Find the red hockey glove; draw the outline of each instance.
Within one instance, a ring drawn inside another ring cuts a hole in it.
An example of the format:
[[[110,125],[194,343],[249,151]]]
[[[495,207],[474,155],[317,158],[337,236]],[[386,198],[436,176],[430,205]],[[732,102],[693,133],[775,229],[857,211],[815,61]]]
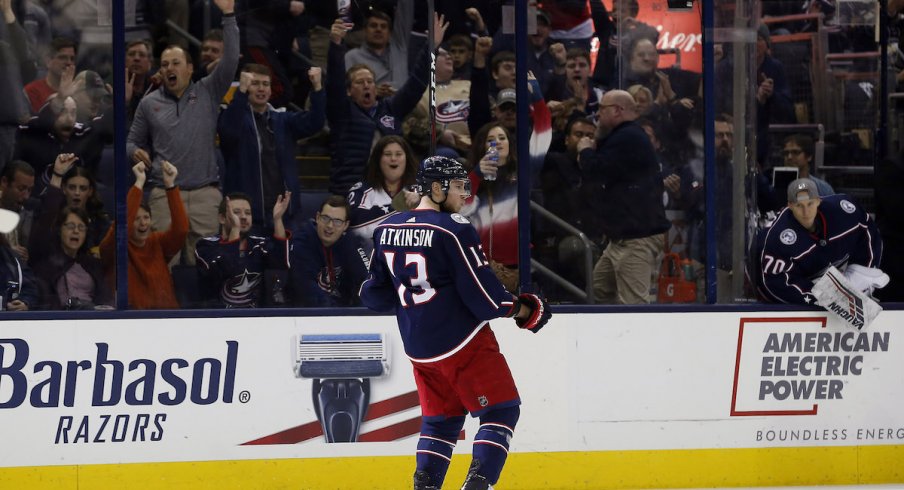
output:
[[[532,293],[523,293],[518,296],[519,302],[525,306],[530,308],[531,312],[528,317],[523,319],[515,317],[516,324],[521,328],[536,333],[549,321],[552,313],[546,300]]]

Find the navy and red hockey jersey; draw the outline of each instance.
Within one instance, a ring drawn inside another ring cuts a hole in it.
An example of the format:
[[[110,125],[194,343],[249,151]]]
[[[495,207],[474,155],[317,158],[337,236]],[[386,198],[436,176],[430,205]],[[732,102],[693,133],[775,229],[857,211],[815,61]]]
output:
[[[450,356],[467,344],[490,319],[511,315],[515,297],[506,290],[493,273],[483,252],[479,236],[468,220],[460,215],[428,210],[413,210],[389,217],[374,230],[375,247],[368,279],[362,284],[360,295],[363,305],[378,311],[390,311],[395,309],[406,354],[415,362],[434,362]]]
[[[284,239],[273,237],[269,238],[251,235],[247,235],[247,247],[244,251],[240,248],[242,240],[224,241],[220,235],[199,239],[196,245],[196,265],[202,279],[206,281],[210,290],[217,290],[219,303],[228,308],[246,308],[263,306],[264,269],[288,269],[290,265],[288,245],[289,238]]]
[[[758,293],[767,301],[797,304],[814,304],[814,299],[811,293],[812,285],[832,265],[842,271],[849,264],[857,264],[866,267],[878,267],[881,259],[882,243],[875,221],[847,195],[839,194],[822,198],[815,221],[816,231],[811,233],[799,223],[789,208],[783,209],[772,226],[766,230],[762,239],[762,247],[755,258],[757,262],[754,277]]]

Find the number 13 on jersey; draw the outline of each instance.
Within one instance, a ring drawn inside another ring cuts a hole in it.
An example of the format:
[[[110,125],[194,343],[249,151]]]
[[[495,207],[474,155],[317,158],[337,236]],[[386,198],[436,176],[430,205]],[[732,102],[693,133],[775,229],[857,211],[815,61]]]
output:
[[[398,258],[401,262],[397,262],[397,252],[383,251],[384,258],[392,276],[398,280],[400,284],[397,291],[401,305],[406,308],[413,305],[418,305],[428,302],[438,293],[430,282],[427,264],[427,258],[422,253],[408,252]],[[476,268],[489,265],[482,249],[482,245],[468,247],[470,254]]]

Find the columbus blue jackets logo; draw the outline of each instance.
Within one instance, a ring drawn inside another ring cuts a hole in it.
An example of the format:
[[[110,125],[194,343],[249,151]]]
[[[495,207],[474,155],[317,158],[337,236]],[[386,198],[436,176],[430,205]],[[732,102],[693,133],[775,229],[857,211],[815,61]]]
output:
[[[469,100],[450,100],[440,104],[437,108],[436,113],[436,119],[438,123],[447,124],[467,120],[469,112]]]
[[[790,229],[786,229],[780,233],[780,240],[783,244],[788,245],[792,245],[796,242],[797,238],[796,232]]]
[[[231,307],[245,307],[254,306],[254,292],[262,280],[261,273],[249,272],[246,268],[242,274],[237,275],[225,281],[221,290],[221,298],[225,304]]]
[[[394,129],[395,127],[395,118],[390,115],[386,115],[380,118],[380,124],[385,127],[388,128]]]
[[[854,204],[847,200],[841,200],[840,205],[843,210],[849,214],[853,214],[856,210],[856,206]]]
[[[470,221],[459,213],[454,213],[449,217],[451,217],[453,221],[458,222],[456,223],[466,224],[470,223]]]

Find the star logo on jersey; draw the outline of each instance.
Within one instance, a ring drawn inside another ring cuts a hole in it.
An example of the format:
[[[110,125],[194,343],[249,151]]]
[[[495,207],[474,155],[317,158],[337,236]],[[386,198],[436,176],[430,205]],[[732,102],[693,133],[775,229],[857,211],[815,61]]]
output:
[[[230,289],[232,293],[240,295],[246,294],[256,287],[260,280],[260,273],[253,273],[245,269],[242,275],[238,276],[238,283],[233,285]]]
[[[488,404],[488,400],[486,396],[481,395],[481,396],[478,397],[478,403],[479,403],[481,407],[486,407]]]
[[[786,229],[780,233],[780,238],[779,236],[781,242],[786,245],[792,245],[796,243],[797,237],[796,232],[790,229]]]
[[[225,282],[221,291],[221,298],[225,304],[231,307],[240,307],[253,305],[254,301],[254,292],[262,280],[262,274],[248,271],[246,268],[242,274],[237,275]]]
[[[847,200],[842,200],[840,203],[841,208],[846,212],[849,214],[853,214],[856,210],[856,206],[854,204]]]

